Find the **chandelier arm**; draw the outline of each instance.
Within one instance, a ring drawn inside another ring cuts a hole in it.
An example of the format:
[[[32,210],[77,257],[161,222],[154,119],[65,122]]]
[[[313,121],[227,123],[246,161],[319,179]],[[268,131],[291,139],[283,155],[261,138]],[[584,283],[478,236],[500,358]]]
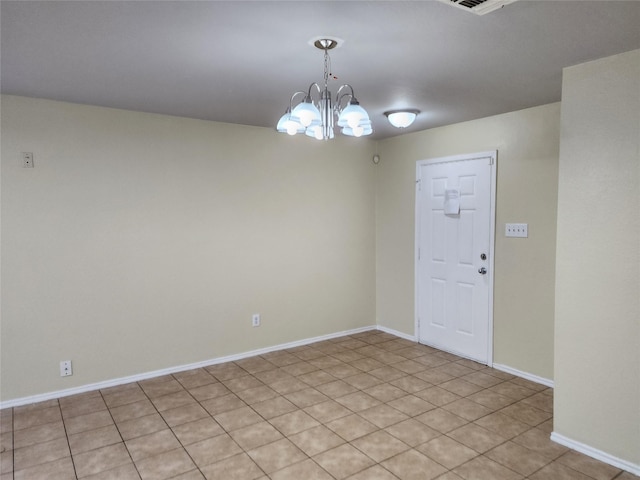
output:
[[[336,104],[337,104],[341,101],[343,97],[349,94],[350,98],[355,98],[354,90],[352,86],[349,84],[342,84],[344,85],[340,86],[336,94]],[[350,94],[344,93],[346,94],[340,95],[342,91],[345,88],[349,88],[351,92]]]
[[[297,91],[291,96],[290,101],[289,111],[292,111],[293,109],[293,102],[295,97],[300,94],[305,95],[307,94],[303,91]]]

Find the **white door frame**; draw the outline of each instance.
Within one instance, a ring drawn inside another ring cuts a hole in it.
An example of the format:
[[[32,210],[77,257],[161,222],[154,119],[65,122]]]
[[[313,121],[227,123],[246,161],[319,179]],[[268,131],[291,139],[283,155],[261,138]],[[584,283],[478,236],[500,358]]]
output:
[[[457,155],[420,160],[416,161],[415,220],[414,283],[414,299],[415,338],[420,341],[418,308],[419,304],[419,284],[418,265],[420,230],[420,170],[422,166],[434,164],[486,158],[491,167],[490,177],[491,181],[490,192],[490,229],[488,269],[489,297],[488,304],[489,314],[487,345],[487,363],[488,367],[493,367],[493,327],[494,305],[494,274],[495,264],[494,259],[495,249],[496,201],[497,159],[497,150],[476,153]]]

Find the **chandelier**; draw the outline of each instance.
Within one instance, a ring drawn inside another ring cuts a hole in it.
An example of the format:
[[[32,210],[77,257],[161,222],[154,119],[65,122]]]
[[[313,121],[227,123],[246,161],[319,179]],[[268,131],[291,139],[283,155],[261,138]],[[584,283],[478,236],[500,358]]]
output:
[[[353,87],[348,84],[340,85],[335,98],[335,105],[332,105],[331,93],[328,88],[329,77],[335,79],[331,73],[329,51],[337,46],[338,42],[333,39],[324,38],[315,41],[314,46],[324,51],[324,83],[322,87],[316,83],[311,84],[307,92],[297,91],[291,97],[289,107],[279,121],[276,128],[278,132],[294,135],[298,133],[302,133],[320,140],[326,140],[334,138],[334,121],[341,129],[343,135],[358,137],[370,135],[373,131],[370,119],[365,109],[361,107],[355,96]],[[304,96],[300,102],[294,107],[294,100],[299,96]],[[312,93],[316,93],[317,98],[312,98]]]

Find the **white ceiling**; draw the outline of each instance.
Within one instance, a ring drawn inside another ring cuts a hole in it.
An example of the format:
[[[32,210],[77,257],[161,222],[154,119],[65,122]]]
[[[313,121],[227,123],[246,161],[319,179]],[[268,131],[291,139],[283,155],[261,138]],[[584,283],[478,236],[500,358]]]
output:
[[[274,128],[295,90],[306,90],[312,82],[322,82],[323,53],[310,45],[310,40],[324,35],[345,40],[341,46],[331,51],[332,71],[339,79],[329,85],[334,94],[341,83],[352,84],[361,105],[367,109],[373,121],[375,139],[560,101],[562,68],[640,47],[640,1],[518,1],[482,17],[436,1],[25,1],[1,1],[1,83],[3,93]],[[396,130],[387,123],[383,111],[403,107],[417,108],[423,111],[414,125],[406,130]]]

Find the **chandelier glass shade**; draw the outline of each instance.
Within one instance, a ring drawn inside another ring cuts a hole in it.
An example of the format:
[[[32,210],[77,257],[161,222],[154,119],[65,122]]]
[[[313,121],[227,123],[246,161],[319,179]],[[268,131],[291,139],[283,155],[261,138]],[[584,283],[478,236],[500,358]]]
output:
[[[299,133],[303,133],[313,138],[326,140],[334,138],[334,125],[338,126],[344,135],[357,137],[369,135],[373,132],[372,126],[368,113],[360,105],[354,94],[353,86],[346,84],[340,86],[335,97],[335,106],[332,102],[332,95],[328,87],[328,83],[330,75],[330,59],[328,51],[337,45],[337,41],[330,39],[320,39],[313,44],[324,51],[324,80],[323,87],[313,82],[309,87],[307,92],[301,91],[295,92],[291,97],[289,107],[279,121],[276,128],[278,132],[294,135]],[[303,96],[301,101],[294,106],[294,102],[299,96]]]

